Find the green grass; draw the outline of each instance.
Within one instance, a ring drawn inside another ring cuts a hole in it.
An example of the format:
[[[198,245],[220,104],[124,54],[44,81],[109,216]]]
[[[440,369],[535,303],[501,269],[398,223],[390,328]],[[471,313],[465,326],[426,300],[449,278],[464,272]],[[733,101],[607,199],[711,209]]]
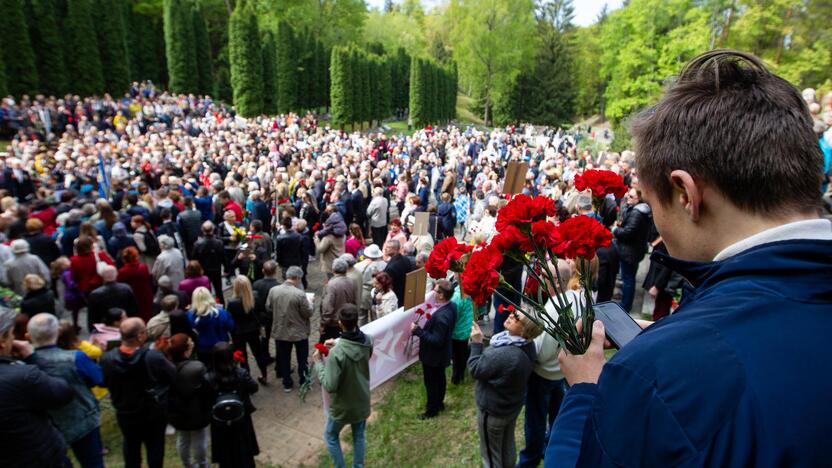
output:
[[[478,125],[484,125],[484,121],[471,111],[473,104],[473,99],[470,97],[462,94],[458,94],[457,99],[457,121],[463,124],[468,123],[472,123]]]
[[[421,421],[416,418],[424,409],[425,397],[421,368],[418,364],[411,367],[397,377],[393,387],[376,407],[366,430],[366,466],[437,467],[481,467],[473,380],[467,375],[464,384],[457,386],[450,384],[450,369],[448,369],[448,388],[445,400],[446,410],[437,417],[426,421]],[[346,429],[342,432],[342,443],[348,467],[351,463],[351,432]],[[521,411],[515,430],[518,454],[524,445],[523,430],[523,416]],[[322,468],[332,466],[327,452],[323,449],[318,466]]]
[[[11,141],[7,140],[0,140],[0,152],[3,152],[7,150],[11,143]]]

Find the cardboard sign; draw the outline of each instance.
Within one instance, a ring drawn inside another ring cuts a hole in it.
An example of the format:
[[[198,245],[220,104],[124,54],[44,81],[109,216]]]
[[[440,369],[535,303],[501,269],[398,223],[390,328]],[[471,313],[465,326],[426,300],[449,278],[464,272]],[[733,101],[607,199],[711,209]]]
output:
[[[406,275],[406,280],[403,305],[405,310],[410,309],[415,306],[424,302],[426,289],[427,277],[425,268],[421,268],[411,272]]]
[[[430,214],[427,212],[414,212],[414,225],[413,230],[411,234],[420,236],[428,234],[429,230],[429,222]]]
[[[525,178],[529,168],[529,162],[510,161],[508,164],[506,175],[503,187],[503,194],[510,195],[521,193],[525,183]]]

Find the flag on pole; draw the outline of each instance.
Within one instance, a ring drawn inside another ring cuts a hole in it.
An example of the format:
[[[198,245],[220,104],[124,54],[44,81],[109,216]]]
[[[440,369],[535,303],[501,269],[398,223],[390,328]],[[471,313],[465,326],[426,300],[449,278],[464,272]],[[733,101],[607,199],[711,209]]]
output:
[[[109,197],[111,186],[110,177],[104,160],[104,156],[100,150],[98,153],[98,167],[100,175],[98,188],[100,196],[105,199],[109,199]]]

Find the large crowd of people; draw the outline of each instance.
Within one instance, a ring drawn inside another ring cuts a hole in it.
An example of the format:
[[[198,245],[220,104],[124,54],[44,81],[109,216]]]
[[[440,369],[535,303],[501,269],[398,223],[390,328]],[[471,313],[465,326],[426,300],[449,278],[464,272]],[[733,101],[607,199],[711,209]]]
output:
[[[162,466],[166,426],[176,428],[178,451],[184,466],[252,466],[259,449],[251,418],[251,394],[269,383],[269,367],[288,394],[316,375],[333,398],[324,434],[334,465],[344,466],[338,435],[345,425],[352,425],[356,467],[363,461],[365,423],[369,413],[369,360],[373,343],[359,328],[402,307],[407,274],[423,266],[435,243],[451,235],[476,245],[496,235],[496,213],[506,202],[502,187],[509,161],[529,162],[522,193],[552,197],[557,203],[557,217],[592,216],[614,232],[615,244],[600,251],[591,269],[598,301],[618,300],[628,312],[634,305],[637,269],[650,250],[668,252],[639,182],[634,153],[580,150],[591,132],[526,126],[487,130],[454,126],[428,127],[407,135],[332,130],[311,114],[244,119],[211,98],[169,94],[148,83],[136,83],[124,97],[6,97],[0,105],[0,134],[12,141],[0,159],[0,281],[5,287],[0,315],[0,417],[9,422],[0,433],[11,449],[0,451],[1,466],[68,466],[68,448],[83,467],[103,466],[98,400],[109,393],[122,434],[125,467],[139,467],[144,446],[149,467]],[[451,278],[429,282],[438,307],[424,326],[416,326],[427,397],[423,420],[443,412],[447,368],[453,364],[451,384],[462,383],[467,369],[475,382],[482,457],[486,467],[515,465],[514,426],[521,408],[525,406],[525,447],[520,454],[520,466],[537,466],[541,461],[567,385],[558,362],[558,343],[517,311],[504,312],[508,290],[498,290],[490,304],[475,305]],[[686,283],[672,267],[652,261],[642,288],[655,299],[653,321],[669,315]],[[591,195],[574,189],[574,176],[594,167],[615,171],[631,187],[623,199],[607,198],[596,213]],[[579,266],[563,260],[557,266],[567,286],[580,301]],[[517,290],[523,290],[522,265],[506,259],[499,272]],[[482,318],[494,328],[489,347],[483,349]],[[319,289],[308,281],[314,267],[327,279]],[[417,213],[428,213],[427,228],[416,231]],[[822,124],[815,127],[828,161],[832,146],[824,144]]]

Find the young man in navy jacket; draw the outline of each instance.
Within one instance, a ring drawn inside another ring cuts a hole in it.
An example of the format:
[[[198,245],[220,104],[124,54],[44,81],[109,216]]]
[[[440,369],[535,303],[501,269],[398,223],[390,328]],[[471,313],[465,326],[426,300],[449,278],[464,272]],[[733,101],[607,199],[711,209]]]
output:
[[[604,327],[597,323],[589,351],[583,355],[560,354],[561,367],[571,387],[564,399],[545,457],[545,466],[828,466],[832,434],[832,362],[825,358],[832,321],[832,223],[819,218],[822,161],[809,112],[798,91],[783,79],[769,72],[758,58],[737,51],[714,50],[692,59],[660,102],[635,120],[633,129],[640,186],[670,255],[654,254],[652,259],[684,276],[694,289],[674,314],[651,325],[605,363],[603,351]]]

